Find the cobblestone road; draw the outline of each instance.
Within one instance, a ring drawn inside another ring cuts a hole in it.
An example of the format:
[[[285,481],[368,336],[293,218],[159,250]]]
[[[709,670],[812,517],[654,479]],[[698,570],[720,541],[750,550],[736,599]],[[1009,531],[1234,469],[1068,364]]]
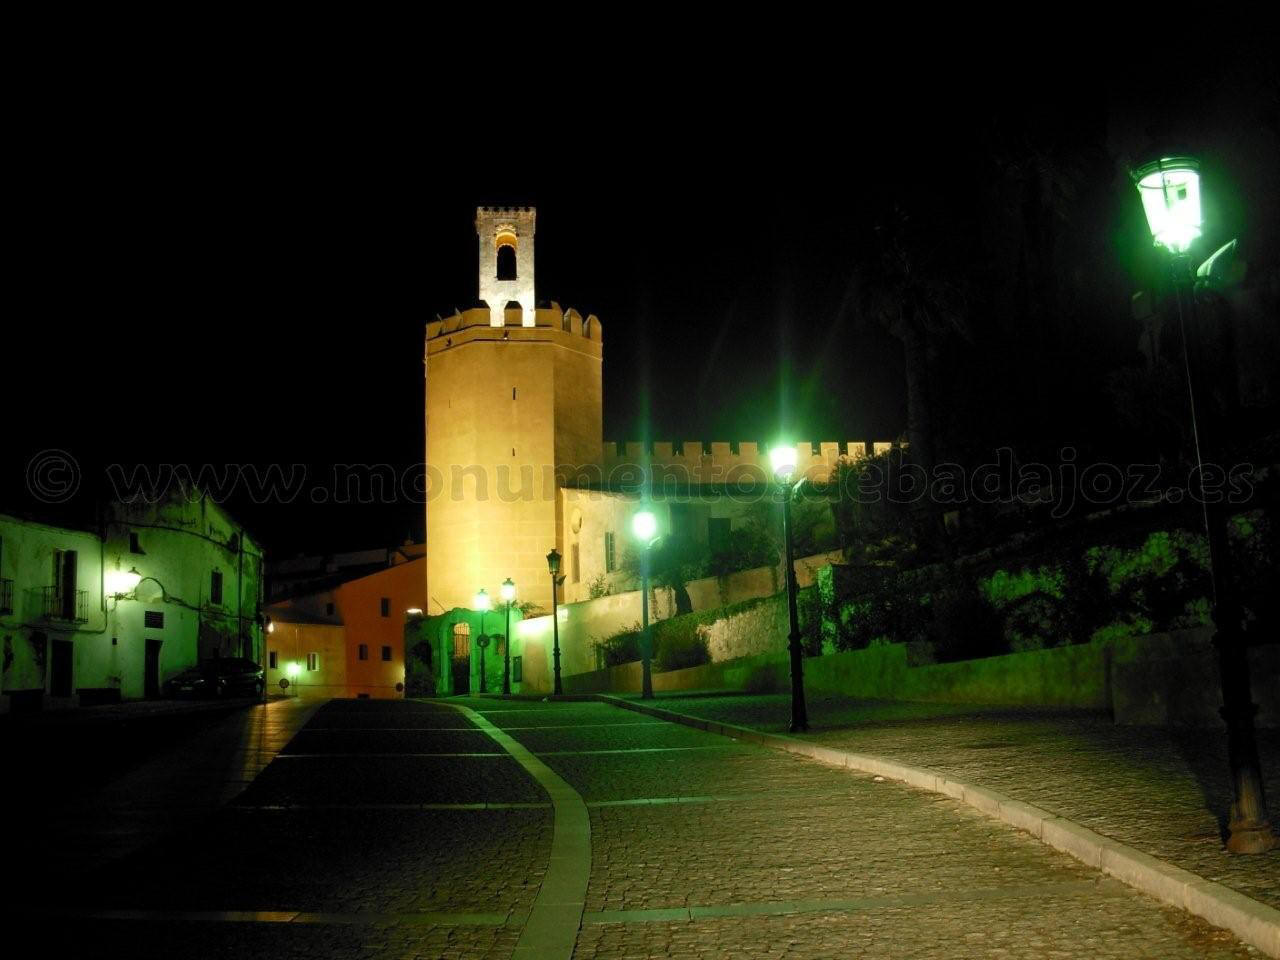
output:
[[[956,802],[588,701],[549,703],[473,699],[461,701],[530,751],[581,795],[590,816],[590,869],[575,958],[683,957],[1126,958],[1229,958],[1258,956],[1230,936],[1135,892]],[[381,958],[510,957],[534,907],[552,849],[553,811],[549,796],[521,764],[459,711],[438,703],[334,701],[321,708],[261,774],[227,806],[114,864],[68,879],[56,898],[32,890],[22,917],[52,956]]]
[[[925,767],[1035,805],[1275,907],[1280,907],[1280,848],[1261,856],[1233,856],[1224,849],[1225,812],[1231,801],[1225,732],[1116,726],[1107,716],[1080,712],[981,710],[959,705],[859,701],[844,697],[812,696],[807,700],[811,731],[806,737],[829,745]],[[789,694],[734,697],[662,697],[663,705],[682,713],[773,732],[785,733],[790,714]],[[1259,747],[1273,822],[1280,813],[1280,730],[1258,730]]]

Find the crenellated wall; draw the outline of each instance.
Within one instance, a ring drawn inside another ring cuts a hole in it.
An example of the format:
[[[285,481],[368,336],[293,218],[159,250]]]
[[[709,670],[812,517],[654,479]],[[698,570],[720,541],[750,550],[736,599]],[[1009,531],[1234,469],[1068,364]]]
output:
[[[584,317],[573,307],[565,310],[553,300],[546,306],[538,307],[534,312],[534,323],[524,324],[524,307],[509,307],[504,312],[505,326],[499,325],[495,328],[505,332],[497,339],[544,339],[546,333],[552,331],[601,344],[603,339],[601,322],[593,313]],[[458,310],[446,317],[438,317],[426,324],[426,341],[428,354],[454,345],[450,340],[464,343],[468,334],[479,333],[486,339],[493,339],[490,306],[482,300],[465,310]]]
[[[763,482],[770,477],[768,445],[750,441],[732,442],[688,440],[681,442],[659,441],[648,445],[633,441],[622,443],[605,441],[602,453],[605,480],[614,484],[639,483],[646,468],[652,470],[655,486],[664,482],[718,484],[753,483]],[[825,480],[842,456],[856,460],[888,451],[893,444],[888,441],[801,441],[797,443],[797,472],[814,480]],[[628,481],[628,473],[636,475]]]

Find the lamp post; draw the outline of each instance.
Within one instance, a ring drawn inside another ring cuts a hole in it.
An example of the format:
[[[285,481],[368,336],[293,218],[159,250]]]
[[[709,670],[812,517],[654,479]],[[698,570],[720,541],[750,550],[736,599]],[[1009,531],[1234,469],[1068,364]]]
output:
[[[510,695],[511,691],[510,684],[510,648],[511,640],[510,615],[516,594],[516,589],[513,581],[509,576],[501,586],[501,596],[505,604],[506,616],[506,631],[504,637],[504,654],[503,687],[502,691],[504,695]]]
[[[796,447],[788,444],[779,444],[771,447],[769,455],[773,473],[783,492],[782,511],[788,601],[790,661],[792,686],[792,717],[790,727],[791,732],[807,732],[808,726],[803,684],[802,652],[798,619],[793,549],[791,530],[790,505],[796,484],[794,480],[797,461]]]
[[[653,699],[651,672],[652,646],[649,618],[649,584],[651,549],[654,543],[657,526],[655,514],[646,506],[632,516],[632,532],[641,546],[642,610],[642,699]]]
[[[559,575],[561,556],[554,546],[547,556],[547,561],[552,583],[552,613],[553,635],[553,666],[554,682],[553,693],[558,696],[562,694],[560,651],[558,637],[557,588],[564,578]]]
[[[480,652],[480,693],[487,693],[485,654],[486,649],[489,644],[489,639],[485,631],[485,614],[489,611],[491,604],[487,593],[482,587],[473,598],[473,607],[481,613],[481,630],[476,642]]]
[[[1278,841],[1269,823],[1257,750],[1249,664],[1242,627],[1242,610],[1230,575],[1231,561],[1227,536],[1229,513],[1223,494],[1210,499],[1204,487],[1204,461],[1215,462],[1209,446],[1216,439],[1202,391],[1196,392],[1194,371],[1202,351],[1187,338],[1199,336],[1190,246],[1202,233],[1198,161],[1189,157],[1164,157],[1138,168],[1133,174],[1155,245],[1168,250],[1177,303],[1197,465],[1196,476],[1206,529],[1213,597],[1212,616],[1215,629],[1213,642],[1218,651],[1223,704],[1220,712],[1227,726],[1229,760],[1234,798],[1229,817],[1227,850],[1234,853],[1263,853],[1275,848]]]

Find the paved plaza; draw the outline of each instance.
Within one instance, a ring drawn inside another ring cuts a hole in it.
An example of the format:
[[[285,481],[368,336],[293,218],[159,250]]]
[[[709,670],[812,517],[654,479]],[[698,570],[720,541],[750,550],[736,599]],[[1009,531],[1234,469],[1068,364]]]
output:
[[[152,829],[131,832],[132,845],[63,872],[55,894],[44,884],[9,898],[51,956],[358,958],[659,957],[922,958],[1242,958],[1262,955],[1229,934],[1141,894],[952,799],[659,720],[600,702],[551,702],[466,698],[446,701],[332,701],[314,710],[286,703],[255,708],[133,772],[133,821],[154,821]],[[183,778],[219,794],[195,815],[170,817]],[[192,754],[216,758],[201,779],[172,758]],[[103,787],[123,814],[119,784]],[[98,817],[92,830],[110,832],[111,817]]]

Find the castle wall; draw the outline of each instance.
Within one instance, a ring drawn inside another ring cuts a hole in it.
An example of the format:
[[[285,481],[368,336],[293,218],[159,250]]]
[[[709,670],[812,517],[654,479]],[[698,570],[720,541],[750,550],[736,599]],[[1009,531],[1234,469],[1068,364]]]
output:
[[[653,483],[692,483],[726,485],[768,482],[771,476],[767,445],[754,442],[737,443],[714,441],[689,440],[682,443],[655,442],[647,449],[643,443],[629,441],[621,445],[612,441],[604,442],[601,457],[605,472],[604,482],[611,484],[632,484],[640,482],[646,468],[653,470]],[[797,441],[797,472],[814,480],[826,480],[842,456],[855,460],[888,451],[892,445],[889,441],[824,441],[817,443]]]

